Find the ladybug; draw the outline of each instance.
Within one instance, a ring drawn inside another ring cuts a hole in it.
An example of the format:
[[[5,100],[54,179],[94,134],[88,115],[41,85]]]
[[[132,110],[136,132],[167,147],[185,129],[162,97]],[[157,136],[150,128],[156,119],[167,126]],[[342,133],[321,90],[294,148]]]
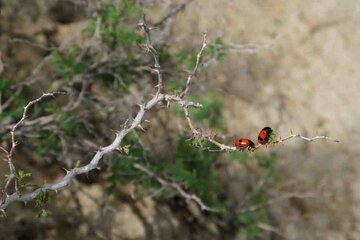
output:
[[[235,146],[242,148],[240,149],[244,149],[246,148],[251,151],[255,148],[255,144],[250,140],[246,138],[242,138],[235,140],[234,145],[235,143]]]
[[[270,127],[264,127],[260,132],[258,136],[258,143],[262,144],[264,144],[262,145],[267,144],[271,137],[271,135],[273,131]]]

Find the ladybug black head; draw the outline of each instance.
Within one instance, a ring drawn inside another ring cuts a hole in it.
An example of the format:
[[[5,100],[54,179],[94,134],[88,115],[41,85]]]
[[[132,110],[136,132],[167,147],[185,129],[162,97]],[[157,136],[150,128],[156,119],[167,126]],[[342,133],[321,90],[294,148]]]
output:
[[[270,127],[264,127],[263,130],[266,131],[269,135],[272,131],[272,129]]]
[[[253,143],[250,139],[249,142],[249,146],[247,147],[251,148],[255,148],[255,146],[254,141]]]

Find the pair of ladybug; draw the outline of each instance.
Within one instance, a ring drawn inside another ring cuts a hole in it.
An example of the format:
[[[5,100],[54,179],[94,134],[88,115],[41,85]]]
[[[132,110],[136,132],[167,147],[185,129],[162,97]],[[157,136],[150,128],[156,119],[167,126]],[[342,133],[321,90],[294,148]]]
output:
[[[273,130],[269,127],[264,127],[260,132],[258,136],[258,143],[263,145],[267,144],[272,137]],[[246,148],[251,151],[253,151],[255,148],[255,144],[249,139],[245,138],[241,138],[236,140],[235,141],[235,146],[240,148],[241,149],[246,149]]]

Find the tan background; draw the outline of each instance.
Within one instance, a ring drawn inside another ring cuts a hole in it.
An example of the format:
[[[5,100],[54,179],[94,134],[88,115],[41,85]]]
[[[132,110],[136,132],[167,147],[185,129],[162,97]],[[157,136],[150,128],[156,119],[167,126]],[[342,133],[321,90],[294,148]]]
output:
[[[360,46],[359,42],[360,2],[348,0],[297,1],[263,0],[222,1],[214,0],[196,0],[189,5],[186,10],[178,16],[173,38],[179,41],[183,40],[199,41],[199,34],[206,29],[211,39],[222,35],[227,43],[241,44],[254,43],[260,48],[253,54],[233,51],[226,60],[215,68],[211,80],[212,85],[226,96],[224,114],[228,130],[234,134],[249,134],[255,139],[257,130],[267,125],[275,127],[279,135],[286,137],[291,129],[296,133],[312,136],[324,134],[338,139],[342,142],[338,144],[328,141],[309,144],[296,139],[286,143],[286,147],[276,146],[284,155],[280,162],[289,168],[289,177],[298,180],[307,190],[317,192],[316,199],[304,202],[308,211],[302,214],[292,210],[287,211],[285,206],[277,206],[283,211],[281,227],[290,239],[360,239],[360,176],[358,160],[360,133],[359,123],[360,117],[360,68],[359,64]]]

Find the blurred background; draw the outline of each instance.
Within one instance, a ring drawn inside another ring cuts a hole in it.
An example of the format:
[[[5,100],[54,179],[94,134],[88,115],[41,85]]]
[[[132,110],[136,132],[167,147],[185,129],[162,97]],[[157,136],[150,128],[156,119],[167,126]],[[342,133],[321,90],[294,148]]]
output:
[[[248,137],[255,142],[260,129],[270,125],[276,132],[277,138],[289,136],[290,131],[307,136],[326,135],[341,142],[323,141],[309,142],[298,139],[262,148],[254,153],[211,152],[203,149],[216,147],[203,142],[187,141],[191,136],[181,111],[176,107],[159,106],[147,113],[148,123],[125,139],[123,151],[105,158],[100,170],[78,177],[71,186],[57,194],[50,193],[48,201],[9,205],[6,218],[0,218],[0,236],[15,239],[235,239],[243,240],[270,239],[352,239],[360,239],[360,170],[358,166],[360,121],[359,75],[360,35],[357,31],[360,21],[360,2],[353,0],[290,1],[278,0],[173,0],[116,0],[112,1],[60,0],[1,0],[0,5],[0,48],[4,71],[0,77],[0,145],[10,147],[9,126],[21,118],[23,105],[45,91],[65,90],[71,94],[41,103],[32,109],[28,124],[20,128],[17,136],[20,142],[14,160],[16,168],[32,174],[24,180],[24,193],[37,185],[58,181],[64,174],[64,169],[88,163],[97,148],[111,143],[116,130],[137,112],[136,104],[150,99],[157,81],[150,68],[154,61],[141,47],[145,37],[136,27],[144,14],[155,29],[152,33],[154,44],[160,55],[166,92],[177,94],[186,81],[187,72],[193,68],[197,52],[201,46],[202,34],[206,30],[210,44],[204,54],[202,66],[186,98],[203,103],[203,109],[192,109],[190,113],[197,126],[204,130],[217,132],[217,139],[229,145],[238,137]],[[218,212],[202,212],[195,203],[186,201],[170,189],[162,189],[158,181],[133,168],[133,163],[143,164],[163,178],[180,185],[190,193],[194,193]],[[0,169],[1,177],[9,172],[4,161]]]

